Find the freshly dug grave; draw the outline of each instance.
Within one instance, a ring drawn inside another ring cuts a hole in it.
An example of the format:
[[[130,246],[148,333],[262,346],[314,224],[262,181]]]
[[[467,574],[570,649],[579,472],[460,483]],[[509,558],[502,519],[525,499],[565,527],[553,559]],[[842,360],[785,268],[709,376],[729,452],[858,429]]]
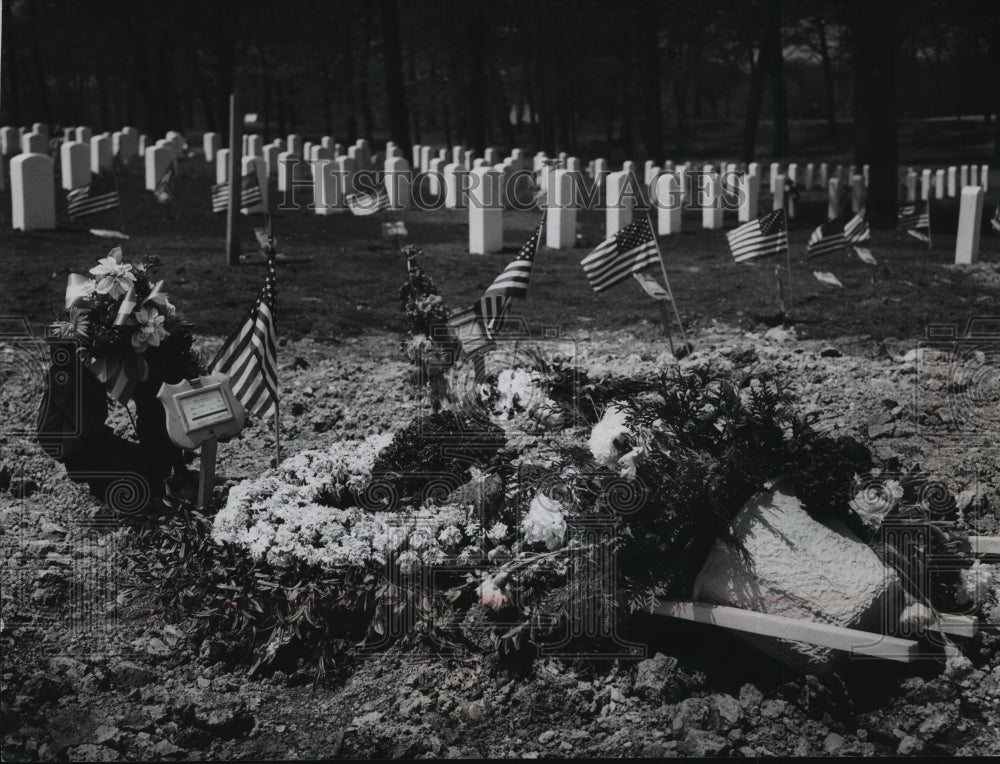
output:
[[[693,651],[686,627],[650,618],[636,623],[634,634],[665,654],[644,662],[622,661],[617,665],[549,662],[503,666],[494,656],[463,652],[452,658],[421,658],[421,645],[398,645],[364,660],[327,668],[327,680],[312,692],[313,665],[285,666],[263,679],[246,677],[253,657],[231,653],[219,637],[194,642],[183,635],[190,622],[162,609],[125,573],[120,571],[118,620],[104,633],[72,631],[73,590],[59,581],[86,574],[86,564],[106,561],[108,545],[125,547],[125,531],[101,534],[104,543],[85,543],[79,521],[99,507],[34,448],[5,444],[7,488],[2,500],[5,579],[17,584],[4,589],[4,718],[12,720],[4,750],[23,757],[238,757],[350,755],[611,755],[629,751],[647,755],[879,753],[997,753],[989,725],[1000,694],[1000,656],[992,636],[984,633],[967,646],[974,665],[943,677],[932,665],[909,669],[867,662],[823,681],[794,675],[722,632],[697,632],[701,648]],[[859,338],[828,344],[753,337],[723,328],[700,334],[693,364],[709,356],[740,367],[752,353],[786,379],[800,408],[819,411],[829,432],[851,434],[874,446],[881,457],[930,466],[957,492],[977,487],[978,529],[992,533],[988,502],[997,485],[989,443],[965,458],[940,450],[912,424],[912,363],[904,346],[893,356]],[[388,429],[419,408],[391,338],[366,337],[333,350],[310,342],[288,343],[279,352],[285,400],[284,455]],[[592,336],[579,342],[577,358],[594,375],[614,365],[616,373],[646,371],[668,361],[655,327],[626,340],[634,355],[621,359],[622,338]],[[261,474],[260,461],[269,457],[267,428],[259,428],[220,448],[220,473],[231,482]]]

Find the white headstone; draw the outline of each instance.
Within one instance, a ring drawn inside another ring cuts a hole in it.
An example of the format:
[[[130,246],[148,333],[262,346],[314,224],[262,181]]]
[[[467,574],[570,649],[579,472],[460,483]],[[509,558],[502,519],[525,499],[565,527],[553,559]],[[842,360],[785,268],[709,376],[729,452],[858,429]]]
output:
[[[988,191],[988,184],[989,168],[987,164],[982,164],[980,170],[980,180],[981,186],[984,191]]]
[[[44,154],[34,153],[24,153],[13,158],[10,162],[12,208],[12,228],[23,231],[55,229],[56,224],[55,206],[54,167],[52,159]]]
[[[472,169],[472,164],[475,158],[475,151],[471,150],[467,150],[463,152],[463,163],[467,171]]]
[[[758,179],[755,175],[748,172],[743,177],[740,189],[740,202],[738,212],[738,222],[743,223],[757,218],[759,206],[759,186]]]
[[[20,148],[19,138],[17,130],[13,127],[9,126],[0,127],[0,155],[5,156],[13,155],[19,152]]]
[[[550,179],[549,193],[547,197],[546,222],[546,245],[553,249],[573,249],[576,240],[577,212],[575,202],[574,184],[576,180],[574,173],[565,169],[556,169]]]
[[[627,225],[632,222],[632,212],[634,187],[630,182],[630,173],[625,170],[609,173],[605,178],[606,200],[606,225],[605,236],[609,237]]]
[[[421,144],[414,144],[412,147],[412,166],[419,168],[422,146]]]
[[[681,216],[683,200],[677,175],[670,173],[664,173],[655,181],[654,190],[655,205],[657,210],[657,230],[659,235],[673,235],[681,232]]]
[[[954,198],[957,194],[957,166],[949,166],[947,169],[947,196],[950,198]]]
[[[772,210],[777,210],[784,209],[786,201],[785,186],[785,176],[779,173],[774,178],[772,186]]]
[[[343,155],[334,159],[334,166],[339,185],[341,198],[345,200],[347,195],[354,194],[356,190],[355,186],[356,174],[358,170],[355,160],[349,156]]]
[[[23,135],[21,139],[21,143],[22,153],[31,154],[48,154],[49,142],[47,137],[40,133],[31,132]]]
[[[457,164],[462,164],[464,160],[464,147],[459,145],[452,146],[451,155],[451,162]],[[419,155],[417,159],[419,160]]]
[[[113,167],[113,156],[110,138],[103,136],[95,136],[91,141],[91,173],[96,174],[107,171],[111,171]]]
[[[138,152],[140,157],[144,157],[147,147],[149,146],[150,140],[149,136],[144,134],[140,135],[138,145]]]
[[[322,147],[330,151],[331,159],[333,156],[334,139],[331,136],[322,136],[321,143]]]
[[[249,208],[240,208],[244,214],[265,214],[269,208],[268,203],[268,188],[265,165],[262,157],[251,155],[243,156],[241,160],[242,168],[241,178],[253,172],[256,173],[257,179],[261,189],[262,202]]]
[[[489,166],[484,158],[477,158],[473,160],[473,169],[482,167]]]
[[[438,157],[431,160],[430,167],[426,176],[427,191],[430,196],[435,198],[441,196],[444,191],[444,181],[443,177],[446,160]]]
[[[813,163],[807,163],[805,169],[805,173],[803,181],[803,186],[804,190],[810,190],[814,187],[815,173],[815,167]]]
[[[261,135],[257,134],[252,134],[247,137],[247,154],[245,155],[256,157],[263,157],[263,139]]]
[[[50,138],[48,125],[41,123],[37,122],[33,123],[31,132],[40,134],[45,136],[46,139]]]
[[[930,198],[931,178],[931,170],[926,168],[921,171],[920,200],[927,200]]]
[[[301,135],[295,134],[289,134],[287,137],[287,147],[286,151],[291,154],[301,157],[303,148],[303,139]]]
[[[462,163],[453,162],[446,165],[444,169],[445,203],[445,207],[449,209],[465,209],[467,202],[467,191],[469,180],[468,172]]]
[[[852,178],[852,195],[851,200],[852,208],[852,212],[857,213],[865,204],[866,188],[863,175],[855,174]],[[928,193],[929,189],[930,174],[929,171],[924,171],[924,178],[926,179]]]
[[[822,189],[828,189],[828,167],[827,163],[821,163],[819,166],[817,181],[817,185]]]
[[[798,172],[798,167],[797,163],[790,163],[788,166],[787,177],[790,182],[798,185],[800,180]]]
[[[916,201],[917,193],[917,174],[911,167],[906,174],[906,201],[911,202]]]
[[[265,174],[269,178],[277,178],[277,164],[278,156],[281,152],[281,148],[273,143],[263,147],[262,154],[265,166]]]
[[[840,181],[839,177],[830,177],[828,184],[828,218],[831,219],[838,217],[840,214],[840,195],[839,191]]]
[[[500,152],[496,148],[490,147],[484,150],[484,158],[487,164],[493,166],[501,162]]]
[[[215,165],[216,175],[216,184],[225,183],[229,181],[229,158],[230,150],[227,148],[221,148],[216,153],[216,161]]]
[[[292,191],[295,187],[293,180],[295,173],[295,167],[300,163],[301,159],[300,155],[290,151],[279,152],[277,163],[277,187],[279,192],[285,193],[287,199],[287,192]],[[293,144],[290,139],[289,144]]]
[[[705,203],[702,209],[702,225],[703,229],[716,230],[722,228],[723,222],[723,210],[722,206],[723,198],[719,175],[715,172],[709,172],[699,175],[699,181],[701,185]]]
[[[956,241],[955,264],[971,264],[977,261],[979,252],[984,192],[982,188],[977,186],[967,186],[962,189],[961,196],[958,229]]]
[[[772,193],[774,193],[777,181],[777,178],[780,173],[780,163],[776,162],[772,162],[770,166],[769,183],[769,187]]]
[[[964,193],[965,187],[969,185],[969,165],[961,165],[959,179],[960,177],[960,186]]]
[[[61,172],[62,189],[70,190],[88,185],[91,181],[90,153],[86,145],[73,141],[63,143],[60,148]]]
[[[936,199],[942,199],[945,195],[945,173],[944,169],[937,169],[935,172],[935,190],[934,195]]]
[[[241,155],[246,156],[248,152],[248,135],[244,133],[241,136]]]
[[[470,172],[469,215],[469,245],[471,254],[489,254],[501,251],[503,247],[503,209],[501,195],[501,173],[491,167],[479,167]]]
[[[346,210],[345,202],[342,193],[340,180],[336,172],[335,162],[332,158],[332,148],[326,150],[331,158],[322,158],[313,163],[314,199],[315,214],[324,216],[341,213]]]
[[[76,140],[89,145],[92,135],[92,131],[90,127],[82,126],[77,128]]]
[[[392,157],[385,160],[384,165],[384,181],[390,208],[394,210],[401,210],[408,209],[410,205],[410,192],[411,176],[409,163],[403,157]]]
[[[145,153],[145,182],[146,190],[154,191],[167,168],[173,160],[173,156],[170,150],[165,147],[148,147]]]
[[[862,168],[862,173],[865,187],[867,188],[869,184],[870,166],[869,164],[864,164]]]
[[[975,165],[970,165],[970,185],[975,186],[979,186],[979,168]]]
[[[308,160],[311,155],[313,143],[310,141],[304,141],[303,145],[302,154],[302,158]]]
[[[206,132],[203,137],[203,147],[206,161],[210,163],[214,161],[216,153],[221,146],[221,139],[217,132]]]

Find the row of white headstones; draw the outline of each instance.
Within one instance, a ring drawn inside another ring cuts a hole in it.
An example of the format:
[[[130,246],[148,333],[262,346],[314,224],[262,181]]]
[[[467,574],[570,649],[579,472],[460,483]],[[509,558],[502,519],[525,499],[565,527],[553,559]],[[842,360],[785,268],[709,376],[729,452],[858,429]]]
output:
[[[134,128],[126,126],[119,131],[94,135],[89,127],[65,127],[58,151],[62,189],[69,191],[89,185],[94,175],[113,171],[115,157],[126,163],[137,162],[141,157],[145,162],[145,185],[148,190],[154,190],[169,165],[179,159],[187,145],[179,131],[171,131],[153,144],[148,135],[140,135]],[[50,155],[51,140],[47,126],[36,122],[31,129],[0,126],[0,156],[10,157],[10,177],[12,201],[12,228],[19,230],[48,230],[56,227],[54,160]],[[5,190],[6,176],[0,171],[0,190]]]
[[[460,145],[447,149],[413,145],[413,169],[395,142],[387,143],[384,157],[372,153],[367,141],[360,139],[346,149],[327,135],[315,144],[294,133],[265,145],[260,134],[249,134],[242,139],[242,174],[257,173],[264,202],[252,212],[268,208],[268,181],[274,177],[285,208],[294,207],[294,190],[305,187],[312,191],[311,209],[321,216],[345,212],[347,196],[362,189],[356,181],[361,170],[380,168],[390,210],[406,210],[413,204],[412,183],[427,182],[416,193],[441,200],[445,208],[469,210],[469,251],[474,254],[498,253],[503,248],[503,210],[510,205],[511,176],[516,172],[530,173],[545,194],[547,247],[568,250],[576,245],[576,215],[582,199],[592,198],[605,207],[607,237],[630,223],[639,198],[654,202],[658,235],[680,233],[683,207],[702,209],[702,229],[722,229],[724,209],[736,209],[741,224],[758,216],[763,173],[758,163],[685,164],[645,162],[641,185],[635,164],[627,160],[620,171],[609,171],[606,159],[593,159],[583,170],[579,159],[561,153],[554,159],[539,151],[533,158],[516,148],[504,159],[496,148],[487,148],[481,158]],[[96,136],[87,127],[66,128],[60,148],[62,187],[68,190],[89,184],[92,175],[112,168],[115,155],[127,162],[141,156],[145,161],[145,187],[152,191],[170,163],[176,162],[187,146],[181,133],[171,131],[152,146],[149,138],[130,127]],[[22,153],[11,160],[13,228],[24,230],[55,228],[53,170],[47,126],[37,122],[31,129],[0,127],[0,154]],[[922,169],[918,194],[916,170],[909,168],[902,183],[905,200],[955,197],[960,182],[962,197],[956,262],[972,262],[978,257],[980,219],[989,166],[964,165],[945,169]],[[828,164],[773,163],[768,167],[772,209],[785,209],[790,218],[795,216],[795,196],[786,192],[786,181],[805,191],[827,190],[829,218],[842,214],[842,186],[849,183],[851,211],[856,212],[864,205],[870,167],[836,166],[830,175]],[[217,184],[229,181],[229,150],[221,147],[221,135],[210,131],[202,136],[205,159],[215,164]],[[307,164],[309,177],[297,179],[296,167]],[[581,194],[587,188],[598,191],[596,196]]]

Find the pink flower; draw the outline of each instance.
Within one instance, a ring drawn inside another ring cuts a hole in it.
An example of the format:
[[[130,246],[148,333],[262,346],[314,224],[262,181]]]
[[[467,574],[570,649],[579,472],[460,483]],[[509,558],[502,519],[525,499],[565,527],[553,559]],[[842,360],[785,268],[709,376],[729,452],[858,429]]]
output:
[[[111,251],[107,257],[100,259],[98,265],[90,269],[90,273],[96,277],[96,284],[94,290],[97,294],[107,294],[113,299],[124,296],[135,283],[135,277],[131,263],[122,263],[122,253],[121,248],[117,247]]]
[[[486,578],[478,588],[478,592],[482,603],[488,607],[495,609],[499,609],[505,605],[508,599],[502,588],[494,578]]]
[[[148,346],[159,346],[161,340],[169,336],[169,332],[164,327],[165,317],[154,309],[141,308],[135,311],[134,315],[139,325],[132,337],[131,342],[138,352],[142,352]]]

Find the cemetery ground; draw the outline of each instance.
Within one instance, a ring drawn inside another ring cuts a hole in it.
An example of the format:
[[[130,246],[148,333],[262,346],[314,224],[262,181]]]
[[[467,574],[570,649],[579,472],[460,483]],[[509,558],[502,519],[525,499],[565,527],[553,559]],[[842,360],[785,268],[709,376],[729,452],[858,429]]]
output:
[[[420,645],[404,644],[332,667],[314,689],[315,667],[304,662],[250,673],[252,661],[218,636],[194,639],[189,618],[164,610],[115,555],[127,546],[128,531],[110,527],[95,536],[84,521],[101,516],[100,505],[36,447],[7,434],[0,450],[0,562],[3,572],[2,709],[5,758],[92,760],[424,756],[998,754],[995,720],[1000,706],[1000,640],[986,629],[963,644],[973,664],[943,675],[939,665],[854,661],[824,680],[796,675],[717,628],[692,631],[665,619],[639,618],[630,637],[649,644],[645,661],[544,660],[504,666],[486,651],[427,658]],[[874,270],[846,253],[805,261],[805,239],[826,214],[825,192],[804,194],[791,230],[790,326],[780,326],[774,261],[734,266],[721,231],[700,231],[700,212],[685,214],[685,234],[660,239],[678,308],[695,351],[679,363],[686,368],[709,359],[733,367],[756,365],[778,372],[802,410],[817,413],[821,429],[858,437],[886,462],[925,466],[957,492],[972,489],[988,510],[975,519],[979,533],[996,535],[995,498],[1000,490],[999,450],[988,434],[1000,424],[993,401],[971,396],[958,407],[928,406],[913,393],[921,375],[917,345],[928,322],[964,325],[972,317],[1000,313],[1000,239],[984,226],[980,264],[957,268],[952,262],[958,204],[932,203],[933,248],[895,231],[873,231]],[[279,346],[283,455],[403,425],[424,406],[410,380],[411,368],[400,354],[397,291],[405,276],[405,262],[380,235],[380,221],[402,219],[450,308],[459,309],[477,298],[537,224],[536,212],[506,213],[503,255],[469,256],[465,213],[448,210],[326,217],[303,211],[274,213],[273,229],[278,242]],[[209,213],[209,175],[197,161],[185,163],[176,185],[177,216],[170,220],[134,175],[121,178],[127,259],[159,254],[171,298],[193,322],[202,348],[211,353],[242,317],[264,277],[249,220],[240,221],[247,263],[233,269],[223,265],[223,218]],[[603,211],[581,212],[579,247],[568,253],[541,248],[523,314],[531,327],[554,325],[575,344],[578,363],[593,375],[638,373],[673,364],[655,307],[629,283],[602,297],[592,295],[578,262],[603,236]],[[91,236],[87,227],[119,228],[112,215],[50,232],[19,234],[0,224],[2,314],[26,316],[38,334],[61,304],[67,273],[84,271],[117,242]],[[260,473],[274,457],[274,436],[265,422],[219,447],[217,505],[232,484]],[[815,281],[812,270],[832,271],[845,286],[841,290]],[[1000,184],[994,169],[985,210],[995,209]],[[120,408],[113,413],[116,429],[127,437],[132,424]],[[9,215],[9,196],[0,192],[0,214]],[[968,436],[977,423],[988,437]]]

